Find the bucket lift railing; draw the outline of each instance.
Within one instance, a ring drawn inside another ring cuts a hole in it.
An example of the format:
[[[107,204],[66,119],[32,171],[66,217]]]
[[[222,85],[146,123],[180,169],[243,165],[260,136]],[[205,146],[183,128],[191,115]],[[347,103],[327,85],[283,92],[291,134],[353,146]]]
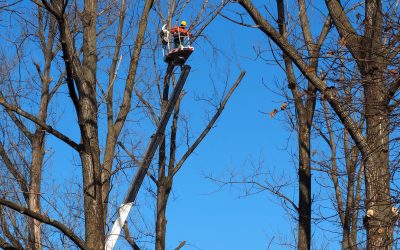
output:
[[[190,47],[190,37],[187,35],[183,36],[185,35],[181,35],[180,29],[178,27],[178,34],[179,42],[180,46],[185,47]],[[186,42],[184,41],[187,40]]]

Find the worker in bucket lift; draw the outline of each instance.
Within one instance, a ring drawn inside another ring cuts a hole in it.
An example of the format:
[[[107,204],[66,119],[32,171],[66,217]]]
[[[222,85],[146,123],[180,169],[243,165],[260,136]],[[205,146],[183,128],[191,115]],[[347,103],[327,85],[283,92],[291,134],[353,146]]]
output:
[[[186,21],[182,21],[179,27],[178,26],[174,26],[170,31],[171,34],[173,35],[175,48],[178,48],[181,44],[183,47],[185,37],[189,37],[191,36],[190,32],[187,31],[186,26]]]

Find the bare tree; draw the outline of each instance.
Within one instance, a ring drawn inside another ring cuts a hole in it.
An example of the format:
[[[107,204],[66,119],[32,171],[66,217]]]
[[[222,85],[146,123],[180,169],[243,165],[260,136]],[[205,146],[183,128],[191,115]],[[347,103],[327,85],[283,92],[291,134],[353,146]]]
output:
[[[7,132],[12,127],[4,128],[3,141],[0,145],[0,155],[3,162],[10,174],[15,180],[15,184],[22,193],[23,201],[32,212],[41,213],[40,199],[42,176],[42,170],[44,162],[45,152],[45,130],[39,125],[29,126],[32,124],[25,124],[25,120],[7,108],[6,112],[10,120],[8,124],[17,129],[28,145],[26,149],[30,153],[25,155],[22,148],[19,148],[18,138]],[[52,79],[51,75],[52,65],[55,57],[59,50],[56,45],[56,24],[55,19],[45,14],[41,8],[37,8],[37,12],[35,16],[37,19],[37,26],[30,26],[25,29],[34,28],[38,30],[33,34],[37,40],[44,59],[42,65],[37,62],[33,62],[38,78],[40,96],[40,100],[35,111],[36,115],[32,116],[38,123],[45,124],[48,118],[48,109],[50,101],[61,85],[64,76],[61,73],[58,79]],[[2,81],[4,85],[0,97],[2,103],[6,103],[6,98],[12,102],[23,103],[25,98],[31,98],[30,93],[23,91],[20,93],[14,91],[17,85],[13,83],[12,72],[16,69],[7,63],[7,58],[3,58]],[[28,239],[24,239],[27,249],[42,249],[42,235],[41,222],[30,218],[28,224]],[[18,236],[11,240],[19,247]],[[28,175],[24,175],[23,169],[28,169]],[[17,230],[15,222],[8,225],[14,225],[13,230]],[[9,219],[15,220],[15,217],[9,217]],[[4,234],[12,237],[8,232]],[[22,63],[21,58],[18,63]],[[11,156],[16,154],[16,158]]]
[[[284,52],[283,57],[285,65],[285,70],[288,82],[288,86],[293,96],[296,113],[296,119],[298,138],[299,165],[298,169],[299,173],[299,186],[298,211],[299,215],[298,236],[298,249],[310,249],[311,243],[311,206],[312,208],[311,194],[312,190],[311,185],[311,130],[316,102],[316,89],[312,83],[308,82],[305,97],[301,92],[301,88],[295,75],[294,69],[289,57]],[[303,0],[298,0],[299,12],[299,19],[305,46],[308,54],[303,56],[310,58],[308,63],[310,71],[318,72],[318,60],[322,45],[330,29],[330,17],[326,18],[323,28],[320,34],[313,38],[309,21],[306,12],[306,2]],[[278,20],[279,31],[282,36],[287,39],[288,35],[286,24],[284,1],[277,0]]]
[[[41,109],[38,117],[33,116],[17,103],[6,100],[2,93],[1,104],[12,117],[18,115],[34,122],[38,126],[35,134],[30,135],[33,147],[31,168],[30,193],[28,209],[30,217],[36,219],[31,225],[32,239],[38,244],[37,248],[40,248],[40,223],[53,224],[39,213],[40,203],[40,185],[44,151],[43,142],[46,132],[53,135],[71,147],[79,154],[82,166],[84,211],[85,219],[85,240],[73,240],[80,248],[103,249],[105,238],[104,228],[107,211],[107,205],[105,201],[110,190],[109,181],[117,139],[121,131],[131,107],[132,91],[149,14],[154,1],[146,1],[143,9],[133,50],[133,54],[130,60],[123,98],[115,119],[113,115],[113,95],[109,93],[113,87],[115,69],[120,52],[125,13],[125,2],[123,1],[119,13],[118,31],[115,35],[115,55],[110,67],[109,89],[107,93],[108,123],[108,135],[102,164],[100,155],[101,147],[99,143],[99,113],[97,97],[98,67],[98,49],[97,38],[103,34],[97,24],[99,17],[110,9],[107,4],[99,14],[97,1],[85,1],[81,11],[77,5],[68,5],[68,1],[36,2],[39,9],[39,16],[50,16],[50,29],[47,37],[39,24],[39,35],[43,52],[46,56],[44,72],[39,71],[43,84]],[[81,140],[79,143],[75,142],[66,135],[46,124],[47,108],[49,96],[50,68],[51,60],[56,54],[53,50],[56,32],[58,36],[59,47],[62,52],[64,66],[69,95],[76,113]],[[10,204],[3,200],[2,204],[22,212],[18,207],[18,204]],[[82,34],[82,44],[75,42],[78,35]],[[21,131],[27,132],[20,121],[19,123]],[[102,29],[109,28],[113,25],[107,24]]]

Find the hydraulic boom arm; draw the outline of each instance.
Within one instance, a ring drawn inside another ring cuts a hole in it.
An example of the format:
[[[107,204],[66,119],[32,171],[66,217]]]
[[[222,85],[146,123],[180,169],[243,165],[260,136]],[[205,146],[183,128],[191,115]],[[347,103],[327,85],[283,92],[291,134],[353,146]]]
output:
[[[173,110],[178,100],[191,68],[189,65],[182,65],[182,71],[168,104],[165,112],[162,116],[159,125],[156,130],[156,131],[146,149],[144,156],[126,195],[124,201],[118,209],[118,215],[116,221],[115,221],[111,230],[107,236],[106,241],[105,249],[109,250],[113,249],[119,236],[123,226],[134,203],[140,188],[147,173],[149,167],[157,149],[164,135],[163,133],[169,120]]]

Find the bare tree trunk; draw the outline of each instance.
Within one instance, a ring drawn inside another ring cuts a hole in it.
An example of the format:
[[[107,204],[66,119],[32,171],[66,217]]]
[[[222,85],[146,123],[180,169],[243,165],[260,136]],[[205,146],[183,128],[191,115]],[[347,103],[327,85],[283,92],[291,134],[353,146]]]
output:
[[[79,104],[80,108],[78,115],[81,118],[77,119],[82,123],[81,129],[83,148],[80,154],[82,165],[84,205],[85,211],[85,224],[86,240],[87,246],[91,249],[103,249],[105,240],[104,231],[104,220],[102,192],[101,173],[100,154],[99,149],[97,116],[96,87],[95,77],[96,67],[96,56],[89,56],[88,61],[86,65],[87,69],[84,69],[86,76],[81,88],[82,90]],[[91,51],[96,51],[92,49],[86,48]]]
[[[85,237],[87,246],[91,249],[104,249],[104,245],[105,239],[104,230],[103,207],[102,201],[100,175],[99,152],[95,148],[88,144],[88,148],[80,154],[82,163],[84,186],[83,188],[84,194],[85,222],[85,230],[86,234]]]
[[[168,196],[166,192],[166,141],[164,136],[160,144],[159,151],[158,176],[157,185],[157,198],[156,231],[156,250],[165,250],[166,224],[167,223],[166,216],[166,208]],[[164,76],[163,93],[161,103],[161,113],[163,114],[167,108],[169,96],[170,80],[171,75],[169,71],[173,68],[168,67],[165,78]],[[165,134],[165,129],[163,133]]]
[[[157,184],[157,203],[156,226],[156,250],[165,250],[166,234],[166,227],[167,221],[166,216],[166,212],[168,200],[171,190],[173,183],[173,176],[175,164],[176,141],[177,125],[179,114],[179,108],[181,99],[178,100],[175,106],[175,110],[171,127],[170,147],[168,167],[168,173],[166,173],[166,162],[165,141],[160,146],[160,158],[161,160],[159,164],[159,176]],[[169,77],[168,74],[167,72],[167,77]]]
[[[41,78],[41,84],[42,82],[40,105],[38,118],[41,122],[46,123],[49,102],[51,98],[49,94],[49,87],[51,80],[50,74],[51,64],[54,57],[53,52],[53,48],[55,36],[55,20],[50,18],[46,19],[50,22],[47,42],[45,38],[45,32],[42,24],[47,21],[43,18],[43,12],[39,7],[38,12],[39,32],[39,38],[42,44],[42,50],[45,60],[45,61],[42,73],[39,67],[36,67]],[[31,136],[32,152],[32,160],[30,168],[29,194],[28,203],[28,208],[37,213],[41,213],[40,199],[42,176],[43,161],[45,153],[44,149],[45,143],[45,132],[41,127],[37,126],[35,133]],[[41,222],[40,222],[29,217],[29,239],[31,243],[30,249],[41,250],[42,248],[42,233]]]
[[[376,64],[376,68],[372,68],[378,72],[372,74],[368,74],[365,78],[364,86],[366,100],[365,105],[367,132],[367,141],[370,146],[370,150],[369,154],[364,156],[366,187],[366,209],[374,212],[373,215],[367,219],[368,249],[380,249],[384,248],[391,249],[393,239],[394,219],[391,211],[390,188],[389,147],[389,126],[390,122],[388,108],[386,104],[386,99],[384,81],[384,77],[382,73],[379,74],[378,66]]]
[[[378,0],[368,0],[365,4],[365,36],[363,40],[363,44],[365,48],[365,60],[359,63],[364,86],[367,142],[369,146],[369,150],[368,154],[364,155],[366,194],[366,209],[375,212],[367,221],[367,240],[369,249],[392,249],[394,222],[391,210],[390,189],[389,146],[389,128],[390,122],[388,104],[388,90],[384,80],[386,80],[384,72],[388,66],[384,56],[381,52],[384,49],[382,43],[382,3]]]
[[[83,148],[80,154],[82,165],[84,202],[85,214],[85,224],[86,240],[87,246],[91,249],[96,249],[100,250],[104,248],[105,237],[104,230],[104,220],[102,192],[100,157],[98,135],[98,110],[96,96],[97,55],[96,38],[97,1],[93,0],[84,2],[84,12],[82,16],[83,34],[83,59],[82,66],[83,80],[79,89],[79,99],[78,120],[80,124]]]
[[[358,208],[360,200],[359,195],[359,185],[361,185],[361,181],[358,181],[355,179],[356,175],[356,164],[351,161],[350,166],[345,165],[348,167],[347,176],[348,174],[347,185],[346,202],[344,211],[339,211],[339,213],[344,213],[341,215],[342,233],[342,249],[353,250],[357,250],[357,232]],[[360,178],[363,174],[360,169]],[[355,187],[358,189],[354,192]],[[339,210],[342,208],[338,206]],[[346,162],[348,157],[346,156]]]
[[[108,197],[110,190],[110,181],[115,149],[117,140],[124,125],[129,112],[130,112],[132,93],[134,87],[136,75],[142,48],[145,38],[145,33],[147,25],[149,14],[155,0],[146,0],[144,6],[140,19],[137,35],[135,40],[133,54],[130,60],[128,75],[126,82],[122,104],[120,106],[120,110],[114,121],[113,96],[113,86],[114,76],[122,43],[124,22],[126,13],[126,4],[125,0],[122,0],[117,34],[116,39],[116,45],[109,74],[109,91],[107,94],[107,119],[108,131],[106,143],[106,150],[104,154],[104,162],[101,180],[102,181],[102,185],[104,213],[103,217],[105,222],[107,216],[108,206]]]
[[[165,250],[166,234],[166,226],[167,222],[166,215],[166,209],[170,191],[171,190],[171,186],[167,183],[164,180],[161,185],[159,187],[157,191],[157,205],[156,226],[156,245],[155,249],[158,250]],[[166,180],[166,178],[163,179]]]
[[[356,249],[356,243],[353,239],[352,232],[351,228],[352,224],[354,204],[357,201],[354,198],[355,175],[356,171],[356,165],[349,161],[348,160],[349,155],[346,155],[346,166],[348,169],[347,173],[348,177],[347,184],[346,204],[342,226],[343,230],[342,235],[342,249]]]
[[[298,204],[299,212],[298,239],[298,249],[305,250],[310,249],[311,237],[311,180],[310,157],[310,127],[305,124],[301,124],[299,127],[298,137],[299,149],[299,206]]]
[[[393,238],[393,216],[391,212],[390,189],[389,148],[389,110],[387,105],[390,100],[388,88],[385,84],[385,76],[384,72],[387,68],[388,63],[385,59],[382,37],[382,3],[378,0],[370,0],[365,2],[365,35],[361,36],[354,30],[340,3],[332,0],[326,0],[329,11],[342,38],[346,43],[347,47],[355,59],[360,70],[364,88],[366,127],[366,145],[359,148],[363,154],[363,161],[365,168],[366,201],[367,217],[366,225],[367,229],[367,249],[391,249]]]
[[[361,199],[361,189],[364,171],[364,165],[365,164],[361,163],[360,169],[358,174],[356,192],[355,197],[355,201],[353,205],[352,222],[350,237],[352,241],[353,245],[353,249],[356,249],[357,239],[358,228],[357,227],[358,218],[359,210],[359,206]]]
[[[107,113],[107,130],[106,144],[104,154],[103,166],[102,173],[102,182],[104,210],[104,222],[105,224],[107,219],[108,205],[109,196],[110,188],[110,181],[116,145],[120,130],[116,131],[114,124],[113,105],[113,98],[114,88],[113,88],[116,78],[118,60],[119,60],[121,46],[123,39],[122,39],[124,23],[126,14],[126,4],[125,0],[122,0],[120,9],[119,18],[118,28],[117,33],[115,39],[115,48],[114,53],[109,71],[109,81],[108,92],[106,93]]]
[[[42,173],[42,168],[44,153],[44,132],[37,132],[32,141],[32,162],[30,172],[29,197],[28,208],[35,212],[39,213],[41,211],[40,204],[41,181]],[[29,217],[29,238],[30,244],[29,248],[32,249],[38,250],[42,249],[41,239],[42,241],[41,222]]]
[[[156,226],[156,243],[155,250],[165,250],[166,225],[167,222],[166,217],[166,211],[167,199],[166,188],[165,165],[165,137],[160,145],[159,154],[159,164],[158,175],[157,186],[158,184],[157,191]]]
[[[316,89],[311,82],[307,82],[307,93],[304,99],[299,92],[300,87],[295,75],[292,62],[284,50],[283,57],[285,64],[286,74],[288,82],[288,86],[293,96],[295,104],[298,139],[299,165],[298,169],[299,181],[298,212],[298,230],[297,234],[298,240],[297,245],[298,249],[305,250],[309,250],[311,246],[311,209],[312,205],[311,194],[312,189],[311,174],[311,129],[314,113],[316,101]],[[310,59],[309,65],[310,70],[317,72],[318,66],[318,61],[319,53],[322,43],[326,37],[329,30],[330,24],[329,20],[326,21],[321,32],[320,37],[316,43],[311,33],[309,21],[306,14],[306,4],[304,0],[298,0],[300,24],[305,45]],[[283,0],[277,0],[279,34],[286,38],[288,36],[286,24],[286,13]]]

